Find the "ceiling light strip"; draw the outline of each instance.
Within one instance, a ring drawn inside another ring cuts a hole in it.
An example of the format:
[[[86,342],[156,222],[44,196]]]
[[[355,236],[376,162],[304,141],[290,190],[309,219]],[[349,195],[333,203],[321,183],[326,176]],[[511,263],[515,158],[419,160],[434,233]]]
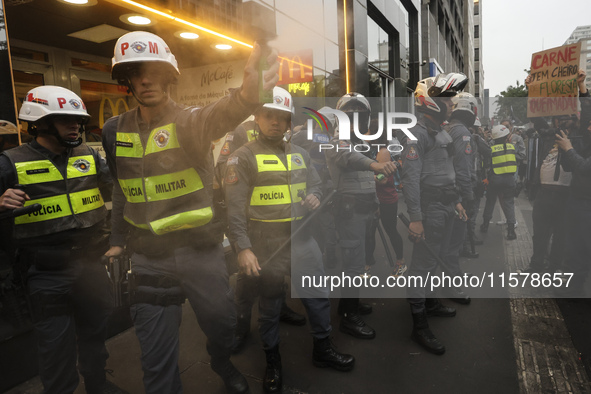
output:
[[[117,0],[119,1],[137,7],[146,11],[151,12],[171,20],[211,34],[233,42],[252,49],[253,46],[234,38],[227,36],[204,27],[180,18],[174,16],[158,10],[148,6],[144,5],[132,0]]]

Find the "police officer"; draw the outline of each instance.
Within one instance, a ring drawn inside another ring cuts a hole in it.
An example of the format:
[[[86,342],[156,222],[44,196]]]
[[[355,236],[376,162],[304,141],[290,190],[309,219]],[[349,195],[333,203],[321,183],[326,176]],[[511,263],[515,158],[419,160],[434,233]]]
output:
[[[454,147],[453,163],[456,177],[456,183],[459,188],[462,205],[467,212],[468,217],[473,210],[474,195],[473,188],[473,178],[477,177],[472,166],[473,156],[472,138],[468,127],[472,127],[476,119],[476,100],[470,93],[460,93],[452,99],[453,105],[449,124],[444,128],[452,138]],[[442,259],[447,264],[444,268],[447,274],[454,276],[461,276],[462,272],[459,265],[459,258],[466,234],[468,222],[457,217],[454,221],[449,245]],[[469,304],[471,300],[462,288],[454,286],[445,290],[450,299],[461,304]]]
[[[453,104],[451,100],[467,83],[467,77],[460,73],[441,74],[419,81],[415,93],[415,107],[420,115],[417,125],[410,130],[417,140],[409,139],[404,143],[402,173],[403,190],[410,218],[409,237],[415,243],[408,276],[420,276],[424,280],[436,270],[437,262],[419,242],[424,242],[441,257],[446,255],[457,210],[459,218],[465,220],[466,215],[455,187],[455,173],[453,161],[454,147],[452,137],[440,126],[451,114]],[[427,316],[453,317],[457,311],[441,304],[427,288],[419,285],[407,288],[407,295],[413,319],[413,327],[412,338],[430,352],[439,355],[445,353],[445,347],[433,334],[429,328]]]
[[[343,260],[342,264],[344,275],[351,278],[364,274],[366,256],[365,249],[366,232],[372,221],[378,205],[374,176],[374,172],[388,176],[396,171],[396,165],[392,162],[379,163],[356,151],[353,147],[364,143],[354,132],[354,119],[358,119],[358,126],[362,133],[369,131],[371,108],[368,100],[360,93],[352,92],[340,97],[335,109],[342,111],[349,117],[352,140],[340,140],[338,134],[332,140],[334,148],[326,151],[326,158],[333,183],[337,192],[333,211]],[[359,287],[341,288],[341,298],[339,304],[339,314],[343,315],[339,327],[340,331],[361,339],[374,339],[376,334],[375,330],[365,323],[359,314],[371,312],[370,306],[359,302]]]
[[[256,130],[256,125],[252,116],[251,116],[232,131],[227,134],[216,163],[216,176],[219,184],[223,184],[223,180],[226,168],[226,163],[229,156],[239,148],[249,142],[255,140],[258,133]]]
[[[252,307],[258,294],[258,290],[255,282],[246,280],[244,273],[239,272],[236,281],[235,301],[237,314],[237,320],[235,336],[232,351],[234,354],[239,352],[245,344],[250,331]],[[258,133],[254,117],[250,117],[249,119],[242,123],[233,131],[227,134],[216,164],[216,181],[224,188],[224,184],[223,180],[226,169],[229,156],[242,146],[251,141],[255,140]],[[287,304],[284,295],[280,317],[280,321],[297,326],[302,326],[307,322],[304,316],[292,310]]]
[[[508,128],[502,125],[493,126],[492,133],[492,138],[495,142],[491,148],[491,169],[489,172],[489,184],[487,190],[487,195],[485,208],[483,214],[483,222],[480,228],[480,232],[487,232],[497,198],[499,198],[501,207],[506,218],[507,224],[507,239],[512,240],[516,239],[515,226],[514,197],[515,191],[515,180],[514,176],[517,170],[516,152],[514,146],[509,142],[510,136],[510,132]]]
[[[27,283],[35,329],[38,335],[39,363],[39,374],[46,393],[74,393],[79,383],[78,371],[83,377],[87,393],[102,393],[110,384],[105,381],[105,367],[108,354],[104,344],[108,317],[112,302],[111,286],[104,265],[100,263],[100,257],[108,248],[108,236],[104,230],[107,213],[99,187],[109,193],[111,181],[106,163],[97,152],[82,143],[81,129],[90,117],[81,98],[67,89],[56,86],[42,86],[30,90],[26,95],[19,114],[19,119],[28,122],[28,132],[36,137],[32,142],[4,152],[0,156],[0,212],[37,203],[43,205],[40,211],[15,218],[13,237],[20,251],[20,263],[28,266]]]
[[[322,127],[318,125],[314,125],[312,135],[312,139],[308,139],[307,130],[302,128],[296,133],[292,135],[290,142],[303,148],[307,151],[310,156],[312,165],[318,173],[322,182],[322,193],[326,194],[334,189],[334,186],[327,165],[325,152],[320,149],[321,144],[329,143],[333,137],[336,124],[336,118],[334,114],[323,114],[327,121],[325,126],[323,122]],[[312,227],[313,235],[323,253],[324,260],[327,268],[335,268],[337,261],[336,251],[337,241],[337,235],[333,217],[329,210],[325,210],[314,217],[314,223]],[[321,113],[330,107],[324,107],[319,110]]]
[[[113,200],[111,248],[107,256],[119,255],[126,244],[132,251],[132,315],[142,351],[143,382],[147,393],[180,393],[182,389],[178,365],[181,304],[188,299],[208,340],[207,349],[211,357],[211,367],[223,380],[229,392],[248,392],[248,383],[229,360],[235,322],[235,311],[221,244],[223,228],[215,226],[212,206],[213,160],[209,142],[221,138],[229,129],[233,129],[256,108],[258,101],[258,75],[256,66],[262,53],[257,43],[247,63],[242,87],[231,91],[230,95],[201,109],[193,108],[184,109],[169,98],[168,86],[175,81],[179,73],[176,59],[164,41],[154,34],[138,31],[124,34],[117,42],[114,53],[112,75],[121,84],[127,86],[139,103],[138,107],[108,121],[103,128],[103,142],[112,176],[117,179]],[[270,66],[264,86],[271,88],[278,78],[276,74],[278,66],[273,54],[268,59]]]
[[[474,258],[478,258],[478,253],[472,253],[472,244],[476,246],[484,244],[482,240],[478,238],[475,232],[476,228],[476,220],[478,215],[481,198],[484,196],[484,184],[483,182],[486,177],[485,173],[484,164],[485,160],[490,162],[490,147],[482,137],[480,132],[481,128],[481,123],[477,116],[473,126],[469,128],[471,133],[471,150],[472,152],[470,161],[471,175],[474,198],[469,211],[467,211],[468,218],[466,235],[463,248],[460,254],[461,257]]]
[[[279,351],[279,317],[282,300],[284,275],[289,275],[291,266],[292,285],[300,296],[308,314],[314,339],[313,361],[317,367],[330,367],[343,371],[351,370],[354,365],[354,357],[336,352],[330,340],[330,307],[327,287],[304,287],[301,276],[323,277],[324,273],[320,249],[306,228],[298,231],[302,219],[308,211],[318,208],[321,194],[320,179],[310,163],[310,158],[304,149],[284,141],[283,136],[289,127],[292,113],[291,95],[283,88],[275,87],[273,93],[273,103],[264,104],[255,114],[255,121],[260,132],[257,140],[247,144],[238,150],[228,159],[225,180],[228,206],[229,238],[238,253],[238,261],[241,271],[248,276],[247,280],[256,281],[260,290],[259,309],[259,329],[267,362],[263,384],[264,392],[271,393],[282,391],[282,366]],[[291,247],[280,248],[291,237]],[[270,259],[276,250],[278,255]]]
[[[500,124],[508,128],[510,132],[510,137],[509,142],[514,146],[517,165],[517,170],[514,175],[515,179],[516,187],[514,194],[516,198],[517,197],[523,186],[519,176],[523,171],[519,169],[527,159],[527,154],[524,139],[518,134],[518,130],[514,126],[512,121],[508,119],[503,119]]]

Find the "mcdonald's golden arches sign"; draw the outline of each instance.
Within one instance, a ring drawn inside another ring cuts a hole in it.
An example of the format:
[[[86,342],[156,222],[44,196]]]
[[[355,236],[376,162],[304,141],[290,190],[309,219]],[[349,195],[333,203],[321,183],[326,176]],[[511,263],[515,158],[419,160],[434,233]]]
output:
[[[308,49],[299,51],[284,53],[280,53],[278,59],[280,63],[279,72],[279,80],[278,84],[281,85],[296,83],[310,82],[313,81],[313,53],[312,49]]]

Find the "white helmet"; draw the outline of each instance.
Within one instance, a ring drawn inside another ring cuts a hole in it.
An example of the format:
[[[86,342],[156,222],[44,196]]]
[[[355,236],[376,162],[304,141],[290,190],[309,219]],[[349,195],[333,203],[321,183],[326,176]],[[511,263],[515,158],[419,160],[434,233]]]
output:
[[[476,100],[472,94],[466,92],[462,92],[451,99],[454,104],[452,109],[455,113],[455,111],[466,111],[476,116],[477,114],[477,104]]]
[[[462,92],[452,98],[453,105],[452,108],[452,113],[451,117],[459,119],[463,123],[468,127],[473,126],[476,119],[477,109],[477,104],[476,100],[472,94],[468,93]]]
[[[497,125],[493,127],[492,132],[492,139],[495,140],[506,136],[509,135],[510,131],[508,128],[503,125]]]
[[[364,111],[371,112],[371,107],[369,101],[361,94],[355,92],[351,92],[342,96],[338,101],[335,108],[338,110],[345,111],[349,107],[355,105],[362,107]]]
[[[176,76],[180,74],[175,56],[171,52],[168,46],[163,39],[156,35],[148,32],[140,31],[134,31],[126,34],[120,37],[116,43],[112,60],[112,78],[118,80],[124,80],[126,76],[126,64],[141,62],[161,62],[171,66],[171,70]]]
[[[49,115],[69,115],[81,117],[87,121],[90,117],[81,98],[71,91],[62,87],[48,85],[34,88],[27,93],[19,113],[19,119],[30,122],[34,122]]]
[[[338,101],[336,105],[335,109],[345,112],[349,111],[358,112],[358,125],[363,125],[367,128],[361,132],[363,133],[369,129],[371,121],[371,107],[369,102],[366,97],[359,93],[354,92],[350,92],[342,96]]]
[[[469,79],[463,73],[451,73],[449,74],[440,74],[435,77],[430,77],[422,80],[417,83],[417,87],[414,93],[415,99],[415,106],[419,109],[426,112],[431,112],[438,114],[443,112],[434,98],[441,97],[453,97],[465,87]]]
[[[263,107],[271,109],[284,111],[288,112],[293,113],[293,103],[292,98],[289,92],[284,89],[277,86],[273,88],[273,102],[264,104]]]

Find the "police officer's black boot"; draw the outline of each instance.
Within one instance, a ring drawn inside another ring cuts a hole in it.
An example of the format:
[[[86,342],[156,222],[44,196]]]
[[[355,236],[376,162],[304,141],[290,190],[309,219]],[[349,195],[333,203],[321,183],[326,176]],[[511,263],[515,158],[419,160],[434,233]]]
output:
[[[316,367],[330,367],[340,371],[349,371],[353,369],[355,361],[354,357],[352,355],[339,353],[334,347],[330,337],[320,339],[314,338],[313,358],[313,362]]]
[[[340,331],[360,339],[374,339],[376,334],[374,329],[367,325],[358,313],[359,298],[342,299],[340,301],[340,308],[343,313],[343,317],[341,319],[339,327]]]
[[[434,317],[454,317],[456,314],[456,308],[448,307],[444,305],[436,298],[427,298],[425,301],[426,315]]]
[[[515,231],[515,225],[513,224],[507,224],[507,240],[515,240],[517,237]]]
[[[265,393],[276,393],[282,391],[282,370],[281,359],[278,348],[278,344],[273,348],[265,351],[267,364],[264,377],[263,384],[263,388]]]
[[[445,354],[445,347],[433,334],[429,328],[426,311],[421,312],[412,314],[413,320],[413,324],[412,339],[430,352],[439,355]]]
[[[208,340],[206,344],[207,350],[211,357],[211,369],[221,377],[225,385],[227,392],[233,394],[244,394],[249,392],[249,387],[245,377],[237,370],[230,360],[230,349],[216,347]]]

